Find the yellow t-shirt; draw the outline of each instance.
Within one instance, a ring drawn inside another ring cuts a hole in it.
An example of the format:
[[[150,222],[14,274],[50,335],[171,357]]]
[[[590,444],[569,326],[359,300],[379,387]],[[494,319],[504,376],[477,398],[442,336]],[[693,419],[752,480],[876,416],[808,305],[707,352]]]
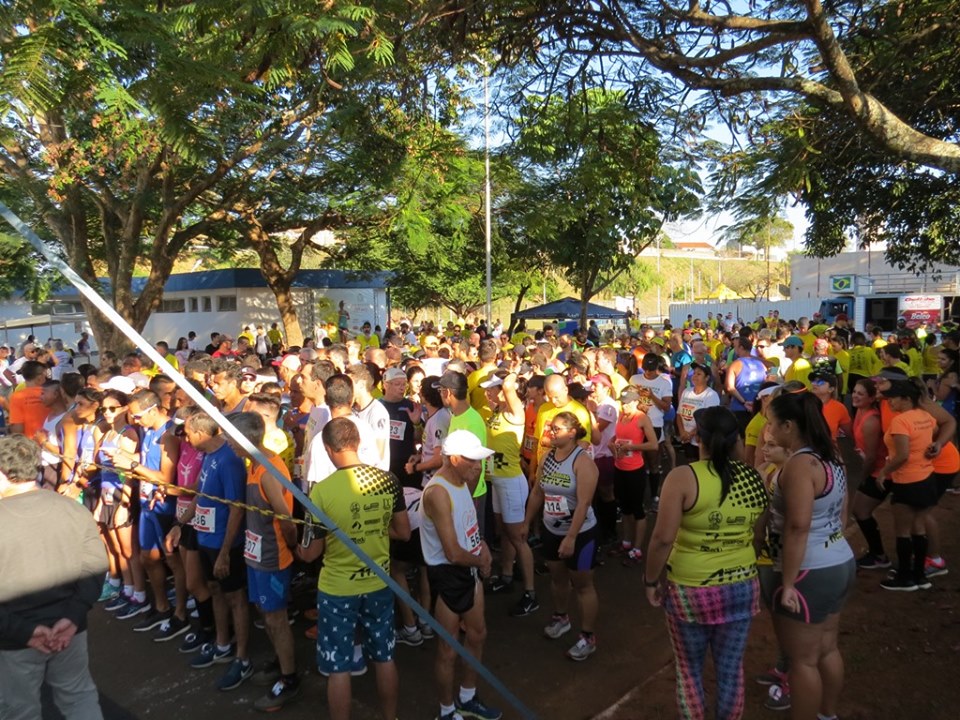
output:
[[[811,331],[806,333],[796,335],[803,341],[803,354],[809,357],[813,355],[814,346],[817,336]]]
[[[535,455],[537,459],[547,450],[540,443],[544,433],[545,426],[557,415],[564,411],[572,412],[577,418],[586,431],[585,441],[591,442],[591,419],[589,411],[578,401],[570,399],[565,405],[559,408],[555,407],[552,403],[544,403],[538,410],[535,428],[536,443],[535,448]]]
[[[923,374],[924,362],[922,357],[920,351],[913,347],[906,349],[906,354],[908,361],[908,372],[910,377],[919,377]]]
[[[845,395],[848,391],[848,380],[850,372],[850,368],[851,360],[849,352],[841,349],[832,355],[840,365],[842,372],[842,384],[841,393]]]
[[[767,420],[763,412],[758,412],[749,422],[745,430],[745,438],[744,442],[746,446],[751,446],[759,448],[760,444],[760,438],[767,422]]]
[[[806,388],[809,390],[810,384],[808,379],[812,368],[810,362],[805,358],[801,357],[794,361],[787,370],[784,376],[784,381],[789,382],[795,380],[803,383]]]
[[[467,380],[468,394],[468,398],[471,405],[481,416],[485,422],[489,421],[493,414],[487,402],[486,394],[484,388],[480,387],[480,383],[486,380],[493,370],[489,369],[479,369],[469,374]]]
[[[368,338],[365,334],[361,333],[354,338],[360,345],[360,352],[362,353],[369,348],[380,348],[380,343],[379,336],[372,332]]]
[[[524,432],[524,421],[522,417],[517,424],[509,422],[501,411],[492,415],[487,422],[487,435],[488,447],[493,450],[492,463],[488,463],[487,467],[492,476],[500,478],[515,478],[522,474],[520,463],[520,455]]]
[[[940,375],[940,368],[938,363],[941,346],[927,344],[924,348],[922,355],[923,359],[923,374],[928,375]]]

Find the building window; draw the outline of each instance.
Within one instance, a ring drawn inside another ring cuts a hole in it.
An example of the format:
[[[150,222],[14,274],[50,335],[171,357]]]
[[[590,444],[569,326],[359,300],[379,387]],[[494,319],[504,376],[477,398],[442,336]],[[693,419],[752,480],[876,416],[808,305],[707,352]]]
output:
[[[199,299],[195,297],[191,297],[189,300],[189,307],[191,313],[195,313],[199,312]]]
[[[233,312],[237,310],[237,301],[236,296],[218,296],[218,312]]]
[[[212,312],[212,304],[211,297],[205,295],[202,299],[202,312]]]
[[[186,300],[183,298],[176,298],[174,299],[164,299],[161,303],[157,310],[158,313],[182,313],[186,312]]]

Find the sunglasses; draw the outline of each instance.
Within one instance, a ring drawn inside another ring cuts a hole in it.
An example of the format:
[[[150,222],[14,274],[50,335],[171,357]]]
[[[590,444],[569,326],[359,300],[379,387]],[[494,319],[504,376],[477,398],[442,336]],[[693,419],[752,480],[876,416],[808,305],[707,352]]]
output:
[[[141,419],[152,410],[158,406],[154,405],[143,409],[138,413],[132,414],[131,416],[133,420],[138,421]]]
[[[100,406],[103,413],[110,412],[118,412],[126,406]]]

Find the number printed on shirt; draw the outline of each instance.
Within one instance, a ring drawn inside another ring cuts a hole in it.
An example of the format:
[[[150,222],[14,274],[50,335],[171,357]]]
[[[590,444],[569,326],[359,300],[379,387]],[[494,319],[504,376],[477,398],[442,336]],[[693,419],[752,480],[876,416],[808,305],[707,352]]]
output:
[[[197,532],[206,533],[216,533],[216,515],[213,507],[203,507],[197,506],[192,523]]]
[[[181,523],[192,501],[190,499],[182,497],[178,497],[176,509],[176,520]]]

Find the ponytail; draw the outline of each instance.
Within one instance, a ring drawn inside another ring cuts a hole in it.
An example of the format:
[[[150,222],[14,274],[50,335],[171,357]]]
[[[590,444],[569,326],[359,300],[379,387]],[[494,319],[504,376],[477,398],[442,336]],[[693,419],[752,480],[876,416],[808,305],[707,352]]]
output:
[[[707,451],[709,464],[721,481],[721,490],[720,503],[724,501],[732,485],[733,475],[732,463],[734,462],[733,451],[736,447],[739,434],[739,426],[735,416],[728,408],[717,406],[698,410],[694,414],[700,441]]]
[[[792,394],[788,392],[777,397],[771,402],[770,409],[780,422],[791,421],[797,426],[799,434],[805,445],[809,447],[826,462],[843,463],[823,415],[821,403],[814,395],[808,392]]]

